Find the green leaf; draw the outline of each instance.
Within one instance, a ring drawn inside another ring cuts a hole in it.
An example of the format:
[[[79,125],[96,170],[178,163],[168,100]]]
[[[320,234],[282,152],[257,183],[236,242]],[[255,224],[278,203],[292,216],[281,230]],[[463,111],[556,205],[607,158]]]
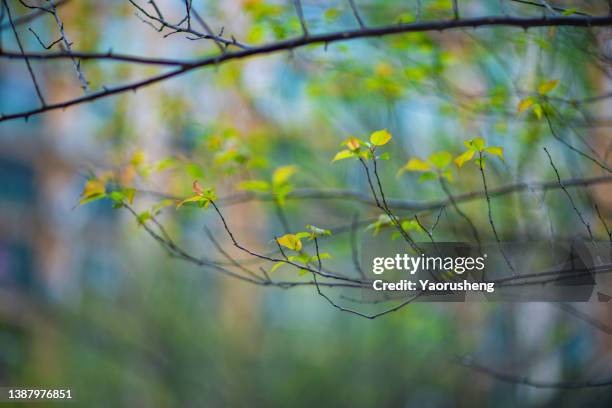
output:
[[[389,216],[385,214],[381,214],[376,222],[370,224],[366,227],[366,231],[367,230],[373,229],[373,234],[374,236],[378,234],[381,228],[384,227],[389,226],[393,224],[393,222]]]
[[[477,151],[482,151],[485,146],[485,141],[483,138],[477,137],[467,142],[469,143],[465,145],[469,148],[473,149]]]
[[[152,214],[148,211],[144,211],[138,214],[138,221],[140,225],[144,224],[146,221],[152,218]]]
[[[312,235],[311,234],[310,232],[299,232],[293,235],[298,239],[308,238]]]
[[[499,157],[503,159],[503,148],[498,146],[489,146],[484,149],[484,151],[488,153]]]
[[[431,180],[434,180],[438,178],[437,174],[433,172],[425,172],[418,178],[418,182],[421,183]]]
[[[341,160],[355,156],[353,152],[349,150],[342,150],[336,154],[332,160],[332,162],[337,162],[335,161]]]
[[[547,94],[553,90],[555,89],[559,82],[559,80],[550,80],[541,83],[538,88],[538,92],[543,95]]]
[[[417,231],[424,231],[416,220],[406,220],[401,223],[401,225],[403,230],[406,231],[412,231],[410,230]]]
[[[306,228],[310,230],[310,233],[308,233],[310,241],[316,237],[326,236],[330,236],[333,234],[330,230],[317,227],[313,225],[307,225]]]
[[[562,14],[564,16],[569,16],[574,14],[578,11],[577,10],[576,8],[569,8],[565,10],[564,10]]]
[[[153,215],[157,215],[162,209],[170,206],[175,204],[174,200],[168,199],[164,199],[158,203],[153,206],[151,211]]]
[[[433,165],[440,169],[442,169],[446,167],[451,163],[452,159],[452,154],[448,152],[444,151],[440,151],[442,152],[436,152],[430,155],[428,159]]]
[[[486,157],[482,157],[475,160],[475,163],[483,169],[485,169],[486,165]]]
[[[450,169],[447,170],[441,173],[441,176],[445,178],[450,182],[453,182],[453,175]]]
[[[196,196],[189,197],[181,201],[176,205],[176,209],[178,209],[187,203],[194,202],[198,203],[198,204],[202,201],[206,200],[207,201],[208,200],[200,195],[194,195]]]
[[[390,155],[389,152],[386,152],[382,154],[377,157],[377,159],[382,160],[388,160],[390,159]]]
[[[262,180],[247,180],[239,183],[238,187],[243,190],[249,191],[260,192],[270,192],[271,188],[270,184],[266,181]]]
[[[290,165],[284,166],[278,168],[273,172],[272,179],[272,185],[277,186],[284,184],[288,182],[289,178],[299,171],[299,167],[294,165]]]
[[[456,157],[454,161],[455,163],[458,167],[462,167],[464,164],[472,159],[475,153],[475,151],[471,149],[466,151],[460,155]]]
[[[540,119],[542,118],[543,114],[543,109],[541,105],[539,104],[535,104],[533,107],[533,111],[537,118]]]
[[[320,259],[331,259],[332,257],[329,253],[323,252],[325,253],[320,253],[319,256]],[[315,262],[317,259],[316,255],[314,258]]]
[[[376,131],[372,133],[370,137],[370,141],[373,145],[377,146],[381,146],[386,144],[392,139],[392,135],[386,130],[388,129],[384,129],[382,130]]]

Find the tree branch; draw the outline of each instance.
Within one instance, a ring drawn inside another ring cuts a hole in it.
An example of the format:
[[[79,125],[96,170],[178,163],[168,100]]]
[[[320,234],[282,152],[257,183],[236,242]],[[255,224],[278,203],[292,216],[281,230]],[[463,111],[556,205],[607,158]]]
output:
[[[529,18],[525,18],[501,16],[491,16],[456,20],[431,21],[363,28],[322,34],[315,34],[304,37],[290,39],[201,59],[173,71],[155,76],[125,85],[107,89],[78,98],[27,111],[0,116],[0,122],[20,118],[25,118],[52,110],[62,109],[145,87],[186,73],[193,70],[234,60],[284,51],[313,44],[323,44],[354,39],[376,37],[414,32],[442,31],[453,29],[504,26],[523,28],[557,26],[590,27],[612,25],[612,16],[592,17],[561,16]]]

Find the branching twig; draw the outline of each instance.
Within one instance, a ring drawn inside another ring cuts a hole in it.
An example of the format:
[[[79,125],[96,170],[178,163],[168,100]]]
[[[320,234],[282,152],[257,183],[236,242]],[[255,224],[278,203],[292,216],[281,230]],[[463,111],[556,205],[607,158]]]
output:
[[[572,197],[562,183],[559,173],[553,161],[551,156],[545,146],[543,149],[548,157],[550,163],[556,175],[559,184],[561,188],[565,194],[568,198],[574,210],[587,231],[589,236],[591,240],[594,240],[591,230],[590,226],[583,217],[581,213],[576,206]]]
[[[323,44],[360,38],[377,37],[403,33],[437,31],[470,27],[474,28],[492,26],[511,26],[523,28],[551,26],[563,26],[586,27],[604,26],[612,24],[612,16],[598,17],[557,16],[551,17],[525,18],[502,16],[504,17],[483,17],[454,20],[432,21],[390,25],[379,27],[369,27],[352,30],[321,34],[311,34],[306,38],[302,37],[290,39],[232,52],[228,52],[222,55],[204,58],[179,69],[125,85],[107,89],[81,97],[45,106],[41,108],[0,116],[0,121],[4,121],[19,118],[25,118],[52,110],[62,109],[148,86],[186,73],[206,66],[217,65],[224,62],[288,50],[313,44]],[[231,40],[224,40],[233,44],[238,44]],[[149,13],[150,18],[159,19]],[[208,36],[200,33],[203,38]]]
[[[48,107],[45,102],[43,95],[36,78],[29,60],[26,56],[24,59],[31,78],[37,94],[42,106],[40,109],[45,109]],[[17,30],[13,21],[10,9],[8,5],[7,0],[3,0],[4,7],[6,11],[6,14],[13,32],[14,36],[19,48],[21,53],[24,54],[24,49],[20,40]],[[0,121],[2,118],[0,115]]]

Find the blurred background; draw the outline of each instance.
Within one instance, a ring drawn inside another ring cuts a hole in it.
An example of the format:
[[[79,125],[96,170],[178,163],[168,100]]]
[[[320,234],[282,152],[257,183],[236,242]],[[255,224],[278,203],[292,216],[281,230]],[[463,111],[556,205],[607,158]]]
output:
[[[408,159],[443,150],[458,154],[465,150],[463,141],[480,135],[491,145],[503,146],[505,159],[487,162],[487,181],[494,187],[520,181],[552,181],[556,177],[541,147],[548,147],[562,178],[596,177],[609,173],[552,138],[549,126],[532,111],[517,115],[517,102],[534,93],[542,81],[560,80],[549,101],[556,111],[552,124],[561,137],[609,164],[612,103],[606,97],[585,104],[579,100],[612,92],[612,30],[556,27],[525,30],[501,28],[409,34],[315,46],[205,68],[146,88],[44,115],[0,123],[0,385],[71,388],[79,406],[379,406],[434,407],[467,406],[611,406],[610,386],[572,390],[534,388],[502,381],[454,363],[457,356],[467,356],[497,371],[549,382],[594,380],[609,377],[612,365],[612,314],[609,303],[595,302],[564,307],[546,303],[416,303],[379,319],[369,320],[335,310],[311,287],[286,290],[250,285],[168,256],[126,210],[114,209],[108,198],[78,206],[86,181],[112,171],[121,182],[137,189],[134,208],[145,212],[161,201],[158,193],[189,197],[193,180],[215,189],[220,197],[238,193],[244,180],[268,180],[278,166],[296,165],[300,170],[290,179],[294,188],[335,188],[368,193],[367,183],[356,162],[330,162],[348,135],[366,138],[372,131],[387,128],[393,135],[389,161],[382,164],[381,173],[388,197],[426,201],[446,197],[437,183],[417,181],[419,174],[395,175]],[[127,1],[84,2],[73,0],[57,7],[74,50],[124,53],[164,58],[197,58],[219,52],[214,42],[163,30]],[[361,221],[379,217],[376,209],[349,200],[289,200],[281,207],[270,202],[248,201],[221,208],[241,242],[263,253],[277,249],[269,241],[284,230],[301,231],[308,223],[331,229],[348,226],[356,213]],[[521,241],[572,237],[585,231],[561,189],[547,192],[528,191],[493,200],[493,213],[502,239]],[[249,44],[261,44],[301,35],[300,25],[290,1],[192,1],[213,31]],[[216,216],[206,209],[169,207],[158,215],[173,236],[191,252],[223,260],[204,232],[206,226],[233,257],[247,259],[230,244]],[[451,1],[357,1],[361,15],[368,25],[451,18]],[[7,114],[33,108],[39,103],[23,60],[0,59],[0,112]],[[165,72],[168,68],[107,61],[81,61],[90,92]],[[70,60],[31,61],[47,101],[56,102],[84,95]],[[602,218],[611,224],[612,193],[608,183],[569,190],[597,240],[609,240]],[[358,28],[348,1],[302,1],[309,30],[314,33]],[[485,15],[539,16],[547,10],[522,2],[461,0],[462,17]],[[59,36],[56,20],[44,15],[16,28],[26,51],[45,51],[30,28],[48,45]],[[325,242],[335,268],[351,267],[351,252],[345,229]],[[447,208],[438,226],[439,239],[470,240],[470,230]],[[453,193],[483,189],[476,166],[454,171]],[[492,240],[484,199],[460,205],[488,240]],[[549,1],[561,9],[599,15],[608,14],[606,1]],[[159,0],[157,4],[168,21],[180,22],[186,12],[183,1]],[[3,13],[0,35],[2,50],[18,50],[13,31]],[[14,20],[34,12],[17,1],[8,1]],[[275,275],[295,279],[297,272],[281,267]],[[438,213],[423,213],[423,221],[431,226]],[[151,3],[136,2],[152,13]]]

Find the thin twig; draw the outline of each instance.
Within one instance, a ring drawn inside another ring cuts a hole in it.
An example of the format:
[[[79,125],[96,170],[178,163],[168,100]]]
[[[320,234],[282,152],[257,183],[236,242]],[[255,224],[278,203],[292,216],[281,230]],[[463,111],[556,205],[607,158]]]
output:
[[[306,38],[302,37],[289,39],[227,53],[222,55],[203,58],[188,66],[132,83],[89,94],[85,96],[45,106],[41,108],[4,115],[0,115],[0,122],[19,118],[25,118],[45,112],[58,109],[62,109],[118,94],[136,90],[186,73],[207,66],[216,66],[227,61],[247,58],[253,56],[274,53],[314,44],[323,44],[360,38],[378,37],[403,33],[438,31],[471,27],[471,28],[501,26],[510,26],[523,28],[564,26],[587,27],[606,26],[612,24],[612,15],[603,17],[588,17],[562,16],[529,18],[511,17],[482,17],[453,20],[432,21],[402,24],[395,24],[378,27],[370,27],[322,34],[310,35]],[[240,45],[231,40],[225,40],[233,44]],[[158,21],[158,17],[149,14],[154,19]]]
[[[34,86],[37,94],[42,106],[40,109],[44,109],[48,107],[45,102],[43,95],[36,78],[29,60],[28,58],[24,58],[25,62]],[[16,28],[13,21],[10,9],[6,0],[3,0],[4,6],[6,10],[7,17],[11,26],[15,38],[21,53],[24,54],[24,50],[21,42]]]
[[[594,240],[591,230],[590,226],[583,217],[581,212],[577,208],[573,199],[563,184],[558,171],[553,161],[551,156],[545,146],[543,149],[548,157],[551,166],[556,174],[557,180],[561,188],[565,194],[568,198],[574,210],[587,231],[589,236],[591,240]]]

